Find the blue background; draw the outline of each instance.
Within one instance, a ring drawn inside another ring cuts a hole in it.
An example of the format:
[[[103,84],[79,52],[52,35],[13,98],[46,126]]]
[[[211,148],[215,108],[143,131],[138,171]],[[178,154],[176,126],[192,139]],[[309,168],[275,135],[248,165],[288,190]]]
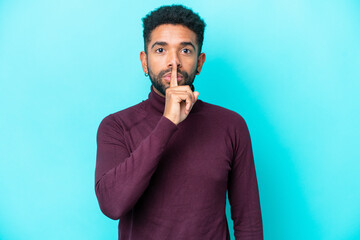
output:
[[[271,240],[304,239],[345,240],[360,239],[360,158],[359,149],[360,97],[360,2],[356,0],[321,1],[301,0],[251,0],[229,1],[202,0],[181,2],[200,14],[207,24],[203,49],[207,57],[202,73],[194,80],[201,99],[237,111],[246,119],[251,133],[261,200],[265,239]],[[174,2],[166,1],[64,0],[60,1],[38,0],[28,1],[0,0],[0,154],[0,240],[31,239],[117,239],[117,222],[106,218],[99,209],[94,191],[94,177],[96,146],[96,131],[101,120],[107,115],[135,104],[147,98],[151,83],[143,74],[139,58],[143,46],[141,18],[156,7]]]

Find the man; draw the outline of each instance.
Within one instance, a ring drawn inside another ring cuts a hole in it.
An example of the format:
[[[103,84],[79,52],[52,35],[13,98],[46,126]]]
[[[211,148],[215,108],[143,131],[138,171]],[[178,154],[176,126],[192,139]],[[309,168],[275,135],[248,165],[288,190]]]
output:
[[[201,51],[205,23],[199,16],[181,5],[162,6],[143,18],[144,30],[144,51],[139,54],[145,75],[149,75],[152,83],[151,91],[147,100],[127,109],[107,116],[100,124],[97,139],[98,146],[95,179],[95,189],[101,210],[107,216],[113,219],[119,219],[119,239],[124,240],[174,239],[195,240],[210,239],[221,240],[230,239],[225,212],[226,196],[227,189],[231,208],[231,216],[233,220],[236,239],[262,239],[262,224],[257,183],[250,139],[245,121],[235,112],[198,100],[199,93],[193,90],[194,76],[200,74],[206,56]]]

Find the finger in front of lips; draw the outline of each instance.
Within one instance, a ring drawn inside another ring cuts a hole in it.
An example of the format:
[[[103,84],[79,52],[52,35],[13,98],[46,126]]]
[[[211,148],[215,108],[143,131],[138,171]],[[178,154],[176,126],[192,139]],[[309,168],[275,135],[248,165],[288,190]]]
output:
[[[177,79],[177,65],[174,61],[172,68],[171,75],[170,83],[170,87],[174,87],[178,86]]]

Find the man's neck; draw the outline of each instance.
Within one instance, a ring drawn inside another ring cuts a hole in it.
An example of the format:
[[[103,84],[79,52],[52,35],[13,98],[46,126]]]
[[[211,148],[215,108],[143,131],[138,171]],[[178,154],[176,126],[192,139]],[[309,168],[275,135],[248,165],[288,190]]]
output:
[[[153,86],[151,86],[153,89],[155,93],[156,93],[162,97],[166,98],[165,97],[162,93],[161,93]]]

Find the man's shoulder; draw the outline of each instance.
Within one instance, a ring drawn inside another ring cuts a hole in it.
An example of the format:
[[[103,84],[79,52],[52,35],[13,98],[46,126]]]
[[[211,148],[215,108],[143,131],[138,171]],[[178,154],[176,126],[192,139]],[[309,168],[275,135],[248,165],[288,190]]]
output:
[[[137,119],[145,117],[144,104],[145,101],[143,101],[137,104],[118,111],[110,114],[108,115],[102,120],[101,125],[107,124],[112,125],[120,126],[125,124],[129,122],[133,122],[139,120]]]
[[[239,124],[237,123],[245,124],[245,120],[244,119],[239,113],[224,107],[214,104],[202,101],[201,102],[203,110],[213,118],[223,120],[230,123],[234,123]]]
[[[232,137],[240,136],[240,138],[245,138],[248,136],[249,132],[247,124],[244,118],[237,112],[221,106],[205,102],[202,102],[203,116],[202,121],[209,123],[209,125],[205,124],[203,126],[212,126],[212,131],[216,131],[218,134],[223,133],[227,134]]]

